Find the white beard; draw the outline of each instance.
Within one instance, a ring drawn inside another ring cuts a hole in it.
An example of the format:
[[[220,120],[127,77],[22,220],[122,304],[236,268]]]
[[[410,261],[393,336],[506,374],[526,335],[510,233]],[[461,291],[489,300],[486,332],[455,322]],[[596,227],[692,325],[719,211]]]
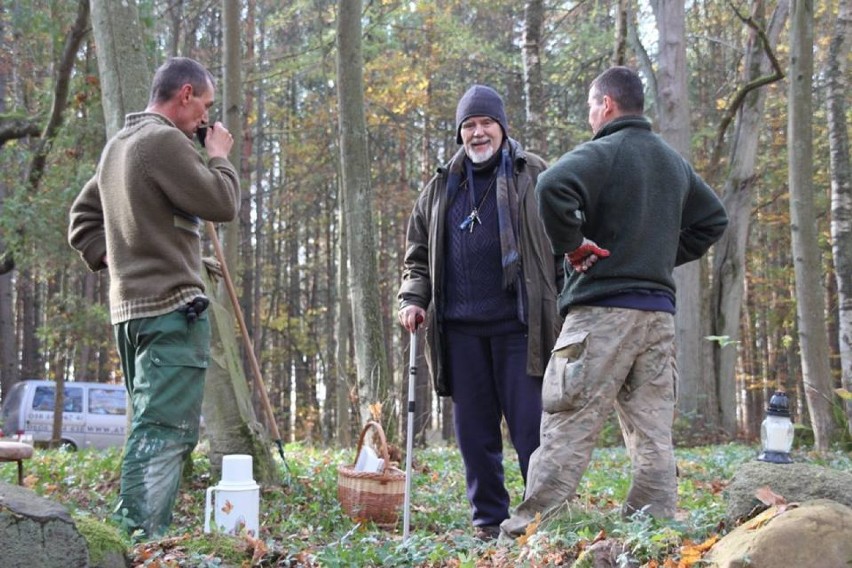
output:
[[[485,162],[491,158],[494,154],[494,150],[493,145],[489,144],[481,150],[477,150],[471,147],[467,152],[470,159],[474,164],[477,164]]]

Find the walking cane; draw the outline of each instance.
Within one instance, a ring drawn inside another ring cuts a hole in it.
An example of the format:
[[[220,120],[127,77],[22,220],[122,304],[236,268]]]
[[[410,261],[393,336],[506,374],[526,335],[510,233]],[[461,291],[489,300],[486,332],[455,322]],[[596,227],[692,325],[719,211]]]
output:
[[[416,324],[415,325],[415,330],[410,333],[409,383],[408,396],[408,412],[406,446],[406,474],[405,479],[403,533],[403,542],[407,541],[409,537],[410,527],[410,513],[412,470],[413,441],[414,431],[415,409],[415,393],[417,369],[417,339]],[[416,323],[420,323],[419,318]]]
[[[258,361],[252,344],[238,299],[235,288],[225,261],[224,255],[214,223],[207,221],[206,226],[208,235],[213,245],[215,255],[221,266],[222,275],[233,307],[252,369],[255,385],[260,395],[261,401],[268,418],[269,427],[280,456],[289,475],[289,469],[283,451],[282,441],[262,377]]]

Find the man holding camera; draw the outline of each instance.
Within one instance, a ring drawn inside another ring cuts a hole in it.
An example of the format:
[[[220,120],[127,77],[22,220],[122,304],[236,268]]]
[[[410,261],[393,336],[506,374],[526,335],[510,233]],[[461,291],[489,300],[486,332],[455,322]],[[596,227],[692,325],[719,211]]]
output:
[[[169,526],[180,480],[183,461],[198,441],[204,378],[210,351],[210,325],[206,315],[200,240],[203,221],[228,222],[237,216],[240,195],[238,174],[227,158],[234,139],[221,123],[216,123],[206,137],[207,160],[198,151],[192,139],[200,128],[206,127],[215,92],[213,77],[207,69],[192,59],[177,57],[168,59],[155,73],[147,110],[127,115],[124,127],[105,146],[95,175],[87,182],[71,207],[68,239],[92,271],[107,269],[110,277],[110,314],[133,414],[122,464],[119,515],[130,533],[140,530],[146,537],[160,536]]]

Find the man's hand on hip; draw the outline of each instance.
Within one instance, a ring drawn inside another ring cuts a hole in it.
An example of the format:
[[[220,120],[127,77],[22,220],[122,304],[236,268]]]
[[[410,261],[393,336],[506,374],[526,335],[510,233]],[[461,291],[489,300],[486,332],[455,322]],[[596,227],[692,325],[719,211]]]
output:
[[[610,256],[610,251],[599,247],[594,241],[584,238],[581,244],[574,251],[565,254],[565,258],[571,265],[574,270],[578,272],[585,272],[599,260]]]

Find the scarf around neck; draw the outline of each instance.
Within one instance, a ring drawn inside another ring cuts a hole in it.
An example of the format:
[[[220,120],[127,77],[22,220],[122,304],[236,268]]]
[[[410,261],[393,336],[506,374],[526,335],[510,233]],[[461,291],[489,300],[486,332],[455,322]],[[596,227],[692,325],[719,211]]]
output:
[[[507,291],[515,288],[520,275],[520,256],[517,243],[518,217],[518,194],[513,173],[512,162],[508,144],[505,140],[500,150],[500,159],[496,166],[496,200],[498,219],[501,250],[501,262],[503,271],[502,287]],[[469,188],[473,188],[474,167],[470,159],[465,156],[461,159],[456,161],[457,166],[450,171],[448,179],[448,195],[451,200],[455,198],[462,179],[462,167],[464,171],[464,177]],[[461,149],[462,156],[465,151]]]

